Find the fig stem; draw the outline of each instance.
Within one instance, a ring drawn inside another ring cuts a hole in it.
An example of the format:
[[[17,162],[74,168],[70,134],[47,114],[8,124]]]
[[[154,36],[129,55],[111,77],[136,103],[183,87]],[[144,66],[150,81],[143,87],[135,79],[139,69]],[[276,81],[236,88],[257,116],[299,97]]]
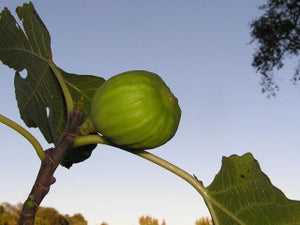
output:
[[[73,146],[74,147],[78,147],[91,144],[102,144],[111,145],[103,136],[95,134],[91,135],[78,136],[74,139]]]
[[[96,129],[95,129],[91,120],[90,117],[87,117],[83,123],[78,127],[78,129],[81,135],[86,136],[90,133],[96,132]]]
[[[34,148],[40,160],[44,160],[46,156],[45,155],[45,151],[44,153],[43,149],[40,144],[34,136],[29,132],[21,126],[15,122],[0,114],[0,122],[1,122],[11,128],[18,132],[20,134],[30,142]]]
[[[65,98],[66,105],[67,111],[67,115],[68,115],[72,112],[74,108],[73,99],[64,79],[60,69],[56,66],[52,60],[48,60],[48,63],[55,76],[58,81],[61,88],[64,96]]]

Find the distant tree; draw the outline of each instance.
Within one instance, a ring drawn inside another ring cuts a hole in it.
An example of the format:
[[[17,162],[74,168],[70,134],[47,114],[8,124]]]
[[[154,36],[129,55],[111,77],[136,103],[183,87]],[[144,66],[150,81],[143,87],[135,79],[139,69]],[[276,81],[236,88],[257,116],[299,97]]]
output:
[[[274,76],[274,69],[280,70],[284,65],[283,61],[288,57],[295,57],[299,60],[294,74],[292,80],[295,83],[300,80],[300,60],[298,58],[300,47],[300,0],[267,0],[267,3],[258,8],[265,11],[261,17],[252,21],[250,25],[252,41],[258,43],[258,48],[254,54],[252,65],[262,76],[261,77],[262,92],[267,92],[269,96],[274,96],[279,89],[279,86]]]
[[[56,209],[49,207],[40,207],[36,215],[36,225],[69,225],[69,223],[65,217],[61,215],[60,214]]]
[[[14,206],[7,203],[2,203],[0,206],[0,225],[16,225],[19,217],[20,209],[18,206]]]
[[[79,213],[75,214],[72,216],[65,215],[61,215],[56,209],[49,207],[39,207],[39,209],[36,215],[35,225],[87,225],[87,222],[83,216]],[[17,206],[14,206],[8,203],[2,203],[0,206],[0,225],[15,225],[19,222],[18,221],[22,207],[22,204],[18,204]],[[104,223],[100,225],[109,225]]]
[[[75,214],[71,217],[69,216],[65,216],[70,225],[87,225],[87,222],[83,216],[79,213],[76,214]]]
[[[159,225],[159,221],[156,219],[149,216],[141,216],[139,219],[139,225]],[[166,225],[165,220],[163,220],[161,224],[162,225]]]
[[[203,217],[199,219],[195,222],[195,225],[213,225],[213,224],[210,218],[206,217]]]
[[[139,225],[159,225],[158,220],[153,218],[149,216],[143,216],[139,218]]]

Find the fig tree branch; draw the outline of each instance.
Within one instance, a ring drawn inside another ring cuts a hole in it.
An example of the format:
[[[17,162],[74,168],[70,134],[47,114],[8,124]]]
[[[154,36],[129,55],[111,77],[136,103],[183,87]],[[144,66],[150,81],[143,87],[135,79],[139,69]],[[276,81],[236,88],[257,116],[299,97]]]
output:
[[[68,118],[66,129],[64,131],[62,137],[60,141],[55,148],[50,148],[45,151],[45,159],[41,161],[40,169],[35,182],[31,191],[28,197],[23,206],[19,220],[18,225],[34,225],[35,216],[40,204],[49,191],[51,186],[55,181],[54,173],[61,161],[70,149],[72,148],[74,139],[78,135],[77,128],[81,122],[82,112],[78,109],[74,109],[71,113]]]

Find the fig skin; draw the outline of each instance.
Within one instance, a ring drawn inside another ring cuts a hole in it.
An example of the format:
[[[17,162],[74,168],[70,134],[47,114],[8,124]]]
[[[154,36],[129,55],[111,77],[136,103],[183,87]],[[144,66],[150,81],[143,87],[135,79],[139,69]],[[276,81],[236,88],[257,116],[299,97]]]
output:
[[[101,133],[106,139],[114,145],[120,148],[130,150],[138,150],[151,149],[162,145],[171,139],[176,133],[179,123],[181,115],[181,110],[178,104],[178,100],[172,93],[160,76],[154,73],[142,70],[135,70],[122,73],[111,78],[101,85],[94,95],[91,107],[91,113],[90,118],[93,125],[97,132]]]

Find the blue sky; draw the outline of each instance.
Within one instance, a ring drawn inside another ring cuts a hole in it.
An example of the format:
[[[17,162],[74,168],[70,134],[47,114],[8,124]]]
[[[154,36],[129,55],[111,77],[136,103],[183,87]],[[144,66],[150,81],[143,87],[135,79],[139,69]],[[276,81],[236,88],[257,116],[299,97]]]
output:
[[[256,45],[250,45],[249,22],[262,13],[256,7],[266,2],[261,0],[232,0],[225,3],[220,1],[200,0],[181,1],[177,0],[155,1],[124,0],[118,1],[99,0],[83,1],[42,1],[32,0],[35,7],[48,29],[52,38],[52,47],[54,62],[66,71],[81,74],[92,74],[108,78],[121,72],[134,69],[143,69],[155,72],[161,76],[178,98],[182,111],[182,119],[177,133],[170,143],[151,151],[201,179],[208,186],[220,169],[222,156],[251,152],[259,162],[263,171],[269,176],[273,184],[282,190],[290,199],[300,199],[300,183],[295,177],[300,177],[300,141],[299,137],[300,127],[300,87],[290,83],[290,76],[298,62],[294,59],[287,61],[287,66],[279,72],[281,89],[276,98],[269,99],[260,92],[259,76],[251,66],[252,55]],[[69,170],[59,167],[55,174],[57,180],[41,205],[55,207],[62,213],[67,214],[82,213],[91,225],[96,225],[104,221],[112,225],[138,224],[138,218],[142,215],[150,215],[171,225],[194,224],[196,219],[209,214],[202,199],[191,186],[172,174],[144,160],[120,150],[105,146],[99,146],[88,161],[74,166]],[[2,151],[0,167],[1,184],[0,189],[0,202],[9,202],[15,204],[25,200],[32,186],[39,167],[39,161],[29,143],[13,131],[0,124]],[[14,97],[13,78],[14,72],[1,64],[0,69],[1,78],[0,87],[0,113],[22,124]],[[13,12],[23,1],[2,0],[0,4],[1,9],[6,6]],[[45,149],[49,147],[37,129],[30,129],[38,138]]]

